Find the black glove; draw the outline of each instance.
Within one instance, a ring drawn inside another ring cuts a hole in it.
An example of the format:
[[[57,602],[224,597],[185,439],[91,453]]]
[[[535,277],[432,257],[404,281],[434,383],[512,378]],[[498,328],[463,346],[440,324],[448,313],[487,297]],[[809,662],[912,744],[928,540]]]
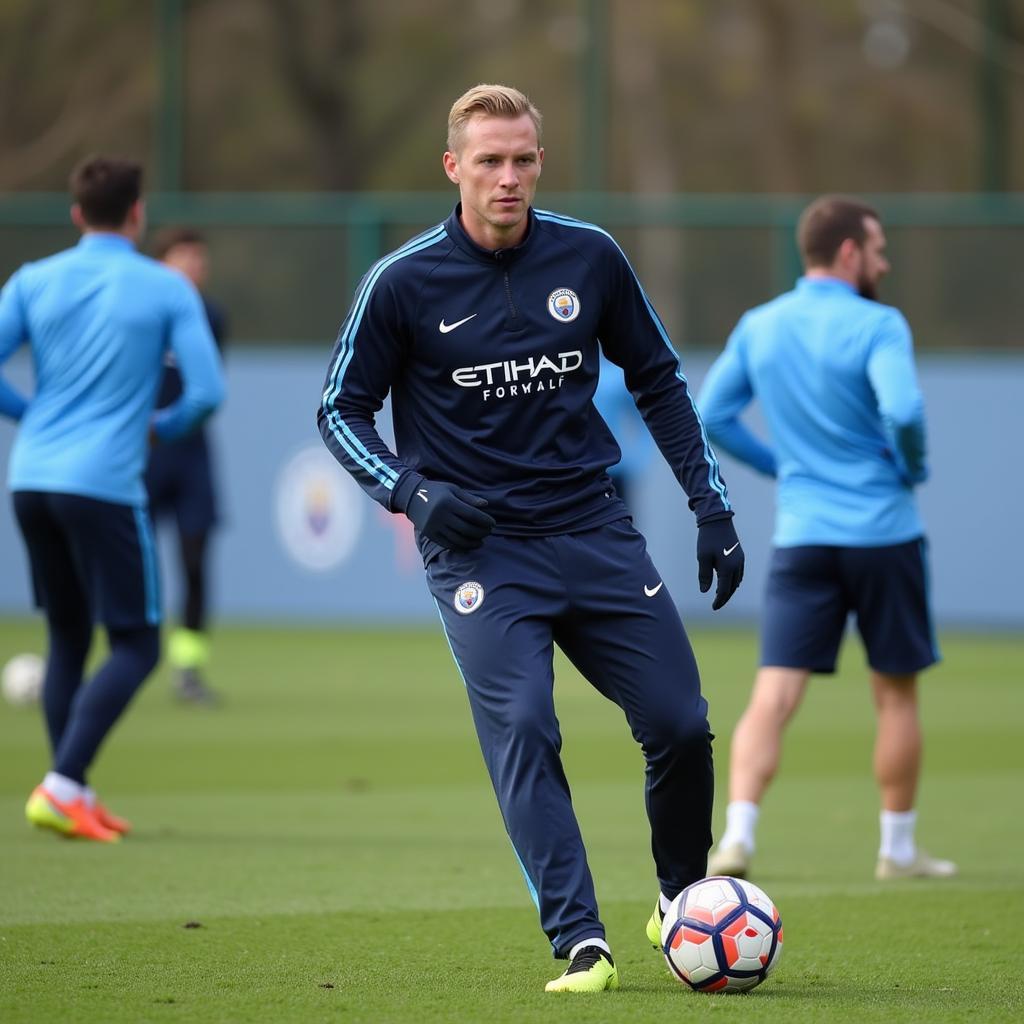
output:
[[[486,500],[451,484],[423,479],[411,493],[404,511],[419,532],[429,539],[450,550],[465,551],[479,547],[483,539],[491,533],[495,525],[495,519],[481,509],[488,504]]]
[[[717,572],[718,582],[712,609],[717,610],[724,606],[741,583],[744,572],[745,556],[730,517],[706,522],[698,526],[697,551],[699,589],[704,594],[711,588],[713,573]]]

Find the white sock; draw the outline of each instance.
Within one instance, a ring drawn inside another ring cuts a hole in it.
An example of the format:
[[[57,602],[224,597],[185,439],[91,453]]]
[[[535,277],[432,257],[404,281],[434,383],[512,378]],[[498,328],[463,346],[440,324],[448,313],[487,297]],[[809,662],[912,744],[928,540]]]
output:
[[[753,853],[755,849],[755,831],[759,815],[759,805],[749,801],[732,801],[727,805],[726,820],[726,829],[719,843],[719,848],[723,849],[738,844],[742,845],[748,853]]]
[[[583,939],[577,942],[571,949],[569,953],[569,959],[572,960],[582,948],[589,946],[595,946],[605,951],[611,958],[611,953],[610,948],[604,939],[595,936]]]
[[[62,803],[72,802],[84,796],[85,787],[73,780],[56,772],[51,771],[46,774],[42,786]]]
[[[83,794],[86,805],[90,807],[94,807],[96,803],[96,794],[93,788],[85,785]]]
[[[663,917],[668,911],[672,901],[663,894],[659,893],[659,904],[660,912]]]
[[[884,810],[880,811],[880,825],[881,837],[879,855],[902,864],[909,864],[916,857],[916,846],[914,836],[916,821],[916,811],[898,812]]]

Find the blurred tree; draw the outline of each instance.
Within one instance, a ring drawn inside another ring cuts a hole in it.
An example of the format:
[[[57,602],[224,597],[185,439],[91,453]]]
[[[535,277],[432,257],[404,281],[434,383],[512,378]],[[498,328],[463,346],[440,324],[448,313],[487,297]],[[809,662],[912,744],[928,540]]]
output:
[[[608,185],[614,190],[765,191],[968,190],[981,186],[983,126],[979,81],[984,60],[997,84],[1006,125],[1000,181],[1024,190],[1024,91],[1024,0],[999,0],[998,39],[985,29],[991,0],[774,0],[602,0],[608,11]],[[530,93],[547,114],[550,149],[544,187],[570,189],[583,179],[577,158],[584,106],[579,65],[587,41],[581,0],[180,0],[185,24],[185,186],[194,189],[438,189],[445,185],[432,154],[440,154],[448,104],[463,88],[482,80],[512,81]],[[0,190],[63,188],[70,163],[91,149],[114,149],[153,159],[158,35],[154,0],[4,0],[0,5]]]
[[[633,157],[625,162],[626,190],[642,193],[667,193],[685,187],[672,147],[665,143],[674,136],[673,102],[662,87],[670,55],[661,50],[651,52],[648,41],[666,28],[665,18],[670,12],[636,8],[613,23],[615,40],[612,89],[630,115],[622,120],[622,127],[615,137],[621,148]],[[658,312],[667,323],[683,322],[682,295],[677,285],[679,269],[685,256],[683,234],[677,231],[649,229],[638,233],[631,247],[640,263],[649,269],[645,277],[645,287],[662,298]]]
[[[283,84],[290,94],[297,113],[307,124],[312,153],[312,171],[323,189],[350,190],[362,185],[363,170],[353,153],[352,140],[357,138],[351,71],[368,44],[362,3],[321,5],[297,4],[290,0],[264,0],[268,7],[278,45],[275,53]]]
[[[101,149],[141,157],[149,153],[149,114],[154,100],[154,80],[149,57],[152,51],[149,5],[116,0],[92,4],[73,4],[56,0],[6,0],[0,7],[0,189],[64,188],[71,165],[88,152]]]

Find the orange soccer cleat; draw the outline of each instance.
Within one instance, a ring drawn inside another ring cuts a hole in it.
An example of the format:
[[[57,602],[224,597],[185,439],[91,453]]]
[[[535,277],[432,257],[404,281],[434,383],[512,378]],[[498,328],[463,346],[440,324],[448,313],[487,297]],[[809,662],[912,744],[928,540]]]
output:
[[[123,836],[128,834],[133,830],[130,822],[108,810],[99,800],[95,800],[92,806],[93,813],[100,824],[106,828]]]
[[[83,798],[65,802],[60,801],[42,786],[36,786],[26,805],[25,812],[27,820],[38,827],[49,828],[68,837],[83,838],[101,842],[118,842],[121,837],[119,833],[103,824],[98,818],[94,808],[89,806]]]

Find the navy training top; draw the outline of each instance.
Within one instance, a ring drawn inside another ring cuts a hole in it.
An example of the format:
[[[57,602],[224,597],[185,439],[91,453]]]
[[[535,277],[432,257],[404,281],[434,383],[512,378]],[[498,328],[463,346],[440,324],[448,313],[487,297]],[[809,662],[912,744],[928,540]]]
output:
[[[362,279],[332,354],[317,421],[328,448],[370,496],[390,511],[403,512],[421,477],[450,482],[485,498],[500,535],[548,535],[588,529],[628,515],[605,471],[620,459],[619,447],[592,402],[598,381],[600,349],[624,371],[624,379],[650,431],[686,493],[698,523],[732,515],[725,484],[668,336],[623,252],[609,234],[592,224],[531,208],[527,234],[519,246],[491,251],[475,244],[461,227],[458,205],[448,219],[378,261]],[[375,428],[373,419],[390,390],[397,454],[390,451]]]

